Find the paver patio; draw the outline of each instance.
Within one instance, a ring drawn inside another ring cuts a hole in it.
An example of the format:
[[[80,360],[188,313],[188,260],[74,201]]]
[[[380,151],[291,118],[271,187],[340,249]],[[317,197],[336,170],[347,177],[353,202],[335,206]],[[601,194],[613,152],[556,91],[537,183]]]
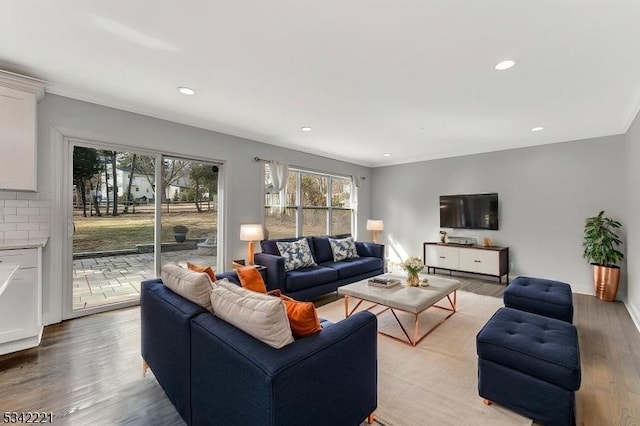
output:
[[[135,300],[140,296],[140,281],[156,276],[153,266],[153,253],[143,253],[139,254],[117,255],[73,260],[73,310],[84,309],[126,301]],[[197,250],[181,250],[183,251],[162,252],[162,263],[174,262],[186,267],[186,261],[215,266],[217,261],[216,256],[202,256],[197,254]]]

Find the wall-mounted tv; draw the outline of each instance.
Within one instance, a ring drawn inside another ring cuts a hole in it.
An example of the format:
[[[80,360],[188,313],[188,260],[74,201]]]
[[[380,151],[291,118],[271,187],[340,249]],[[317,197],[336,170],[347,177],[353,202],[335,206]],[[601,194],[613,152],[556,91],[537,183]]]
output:
[[[494,230],[498,230],[498,193],[490,193],[488,194],[478,194],[446,195],[440,196],[440,228],[446,228],[479,229]]]

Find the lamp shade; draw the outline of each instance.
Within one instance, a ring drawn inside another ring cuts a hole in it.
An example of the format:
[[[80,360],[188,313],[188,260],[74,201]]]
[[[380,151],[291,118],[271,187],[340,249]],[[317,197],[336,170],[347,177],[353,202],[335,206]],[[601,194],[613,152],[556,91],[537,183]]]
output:
[[[240,240],[245,241],[257,241],[263,239],[263,229],[261,224],[242,224],[240,230]]]
[[[367,220],[367,224],[366,229],[370,231],[383,231],[384,227],[383,220]]]

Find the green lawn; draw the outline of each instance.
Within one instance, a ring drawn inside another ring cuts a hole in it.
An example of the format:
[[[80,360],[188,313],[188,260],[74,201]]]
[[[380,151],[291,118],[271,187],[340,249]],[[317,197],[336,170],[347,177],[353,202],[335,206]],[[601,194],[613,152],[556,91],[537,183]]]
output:
[[[140,213],[121,215],[116,217],[110,216],[102,216],[84,217],[80,214],[74,214],[75,232],[73,240],[73,253],[130,249],[135,249],[136,244],[152,244],[154,232],[154,214],[150,212],[140,212]],[[184,212],[168,213],[162,212],[162,242],[170,242],[174,241],[172,226],[180,224],[185,225],[189,228],[187,239],[206,238],[217,232],[217,212]]]

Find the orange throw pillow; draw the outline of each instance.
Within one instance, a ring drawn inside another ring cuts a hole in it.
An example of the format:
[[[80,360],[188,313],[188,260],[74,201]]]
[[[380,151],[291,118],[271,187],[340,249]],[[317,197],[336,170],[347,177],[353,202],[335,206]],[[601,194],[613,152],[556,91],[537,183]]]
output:
[[[242,287],[256,292],[263,293],[267,292],[265,283],[261,275],[258,271],[254,266],[245,266],[247,267],[238,268],[237,273]]]
[[[321,330],[320,322],[314,304],[310,302],[300,302],[283,295],[280,296],[284,302],[292,333],[295,338],[301,338],[315,333]]]
[[[212,282],[215,282],[217,280],[215,274],[214,270],[209,266],[203,266],[191,263],[192,262],[187,262],[187,268],[190,270],[197,272],[203,272],[207,273]]]

